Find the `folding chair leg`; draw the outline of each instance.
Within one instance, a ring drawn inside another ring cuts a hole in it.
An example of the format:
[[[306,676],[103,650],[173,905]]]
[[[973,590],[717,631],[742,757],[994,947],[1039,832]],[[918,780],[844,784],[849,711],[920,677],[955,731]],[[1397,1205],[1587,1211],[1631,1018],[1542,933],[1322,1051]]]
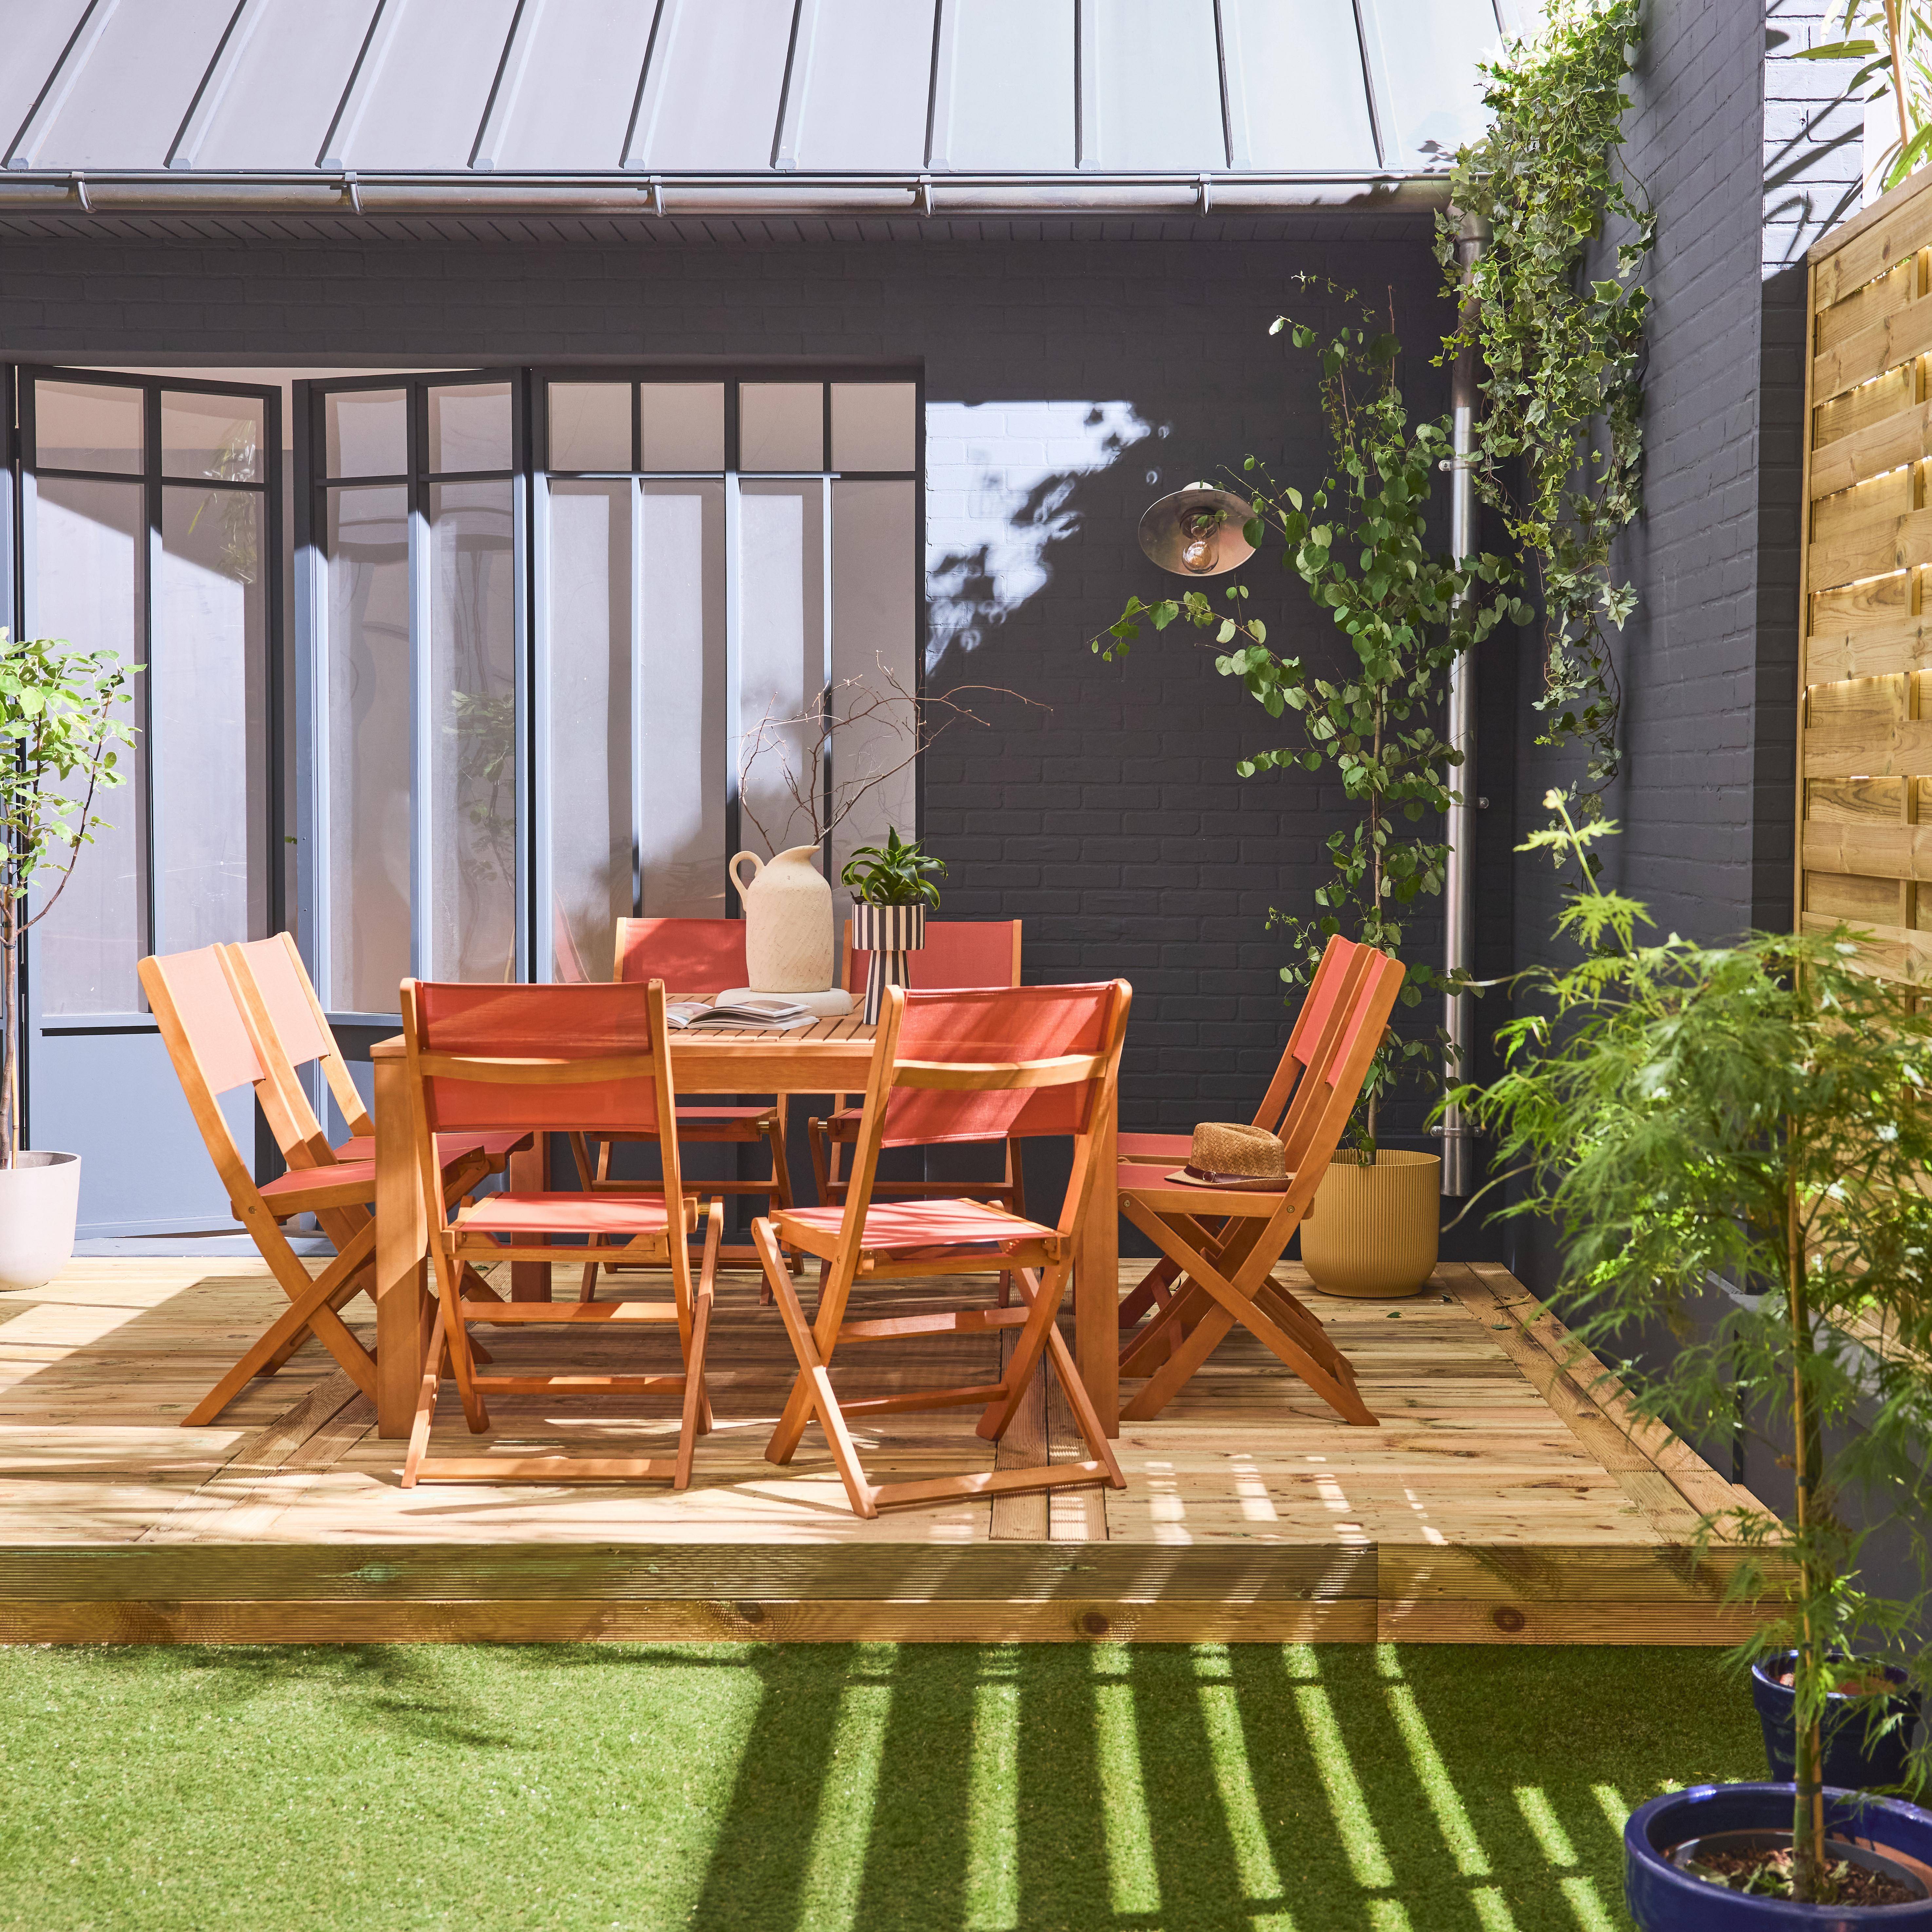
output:
[[[1000,1440],[1010,1425],[1034,1378],[1038,1373],[1047,1330],[1052,1326],[1064,1297],[1072,1264],[1064,1260],[1054,1266],[1036,1287],[1029,1270],[1019,1271],[1022,1291],[1030,1303],[1028,1318],[1018,1332],[1004,1375],[1005,1394],[1000,1400],[988,1406],[976,1426],[976,1432],[986,1440]]]
[[[1047,1330],[1047,1349],[1078,1428],[1094,1460],[1100,1462],[1107,1471],[1108,1486],[1118,1490],[1126,1487],[1126,1479],[1064,1337],[1055,1324]]]
[[[1175,1263],[1162,1256],[1122,1300],[1119,1310],[1119,1325],[1124,1334],[1134,1328],[1150,1309],[1164,1308],[1168,1299],[1168,1292],[1181,1272]]]
[[[435,1318],[405,1459],[400,1486],[406,1490],[416,1486],[420,1467],[426,1455],[440,1383],[448,1355],[444,1312],[440,1306]]]
[[[828,1154],[830,1136],[829,1124],[815,1118],[808,1118],[807,1124],[808,1145],[819,1204],[830,1205],[832,1182]]]
[[[800,1306],[788,1271],[784,1267],[770,1222],[761,1220],[753,1222],[754,1238],[801,1370],[792,1399],[795,1403],[802,1396],[808,1414],[817,1411],[855,1515],[869,1520],[878,1514],[874,1490],[866,1476]],[[796,1445],[796,1435],[781,1454],[778,1451],[783,1421],[766,1450],[766,1459],[781,1466],[789,1462]]]
[[[704,1362],[714,1300],[713,1290],[708,1282],[700,1286],[695,1295],[691,1344],[685,1367],[685,1385],[681,1408],[680,1429],[673,1482],[674,1490],[683,1490],[690,1484],[696,1437],[709,1429],[708,1406],[704,1385]]]

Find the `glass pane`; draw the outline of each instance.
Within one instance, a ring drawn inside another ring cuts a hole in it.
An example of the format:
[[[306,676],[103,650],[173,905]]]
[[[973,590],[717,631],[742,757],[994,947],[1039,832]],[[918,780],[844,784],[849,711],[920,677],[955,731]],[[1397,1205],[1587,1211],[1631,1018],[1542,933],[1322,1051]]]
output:
[[[558,981],[605,980],[611,976],[615,921],[632,910],[632,504],[635,486],[628,479],[611,482],[555,481],[549,488],[550,793],[552,977]],[[553,449],[556,426],[553,386]]]
[[[266,926],[259,883],[265,880],[266,772],[263,764],[264,594],[262,565],[263,499],[256,492],[170,487],[163,491],[163,558],[155,604],[150,686],[155,797],[156,950],[165,952],[260,936]]]
[[[838,873],[858,846],[881,843],[890,826],[910,839],[916,826],[915,710],[917,671],[914,484],[909,482],[838,482],[833,484],[832,550],[833,712],[837,720],[832,752],[834,803],[864,789],[856,807],[833,833],[834,894],[848,896],[836,884]]]
[[[80,851],[73,873],[36,932],[35,960],[41,1010],[46,1013],[133,1012],[141,1006],[135,964],[146,950],[145,795],[140,750],[120,754],[128,783],[96,795],[94,813],[108,822]],[[40,634],[64,638],[79,649],[116,650],[130,664],[140,661],[145,518],[142,485],[48,478],[39,483],[34,520],[34,622]],[[40,902],[60,882],[43,878]],[[125,722],[137,722],[131,706],[120,713]]]
[[[338,1010],[386,1013],[398,1010],[399,982],[410,972],[410,720],[407,495],[401,487],[328,491],[326,655],[329,976],[326,998]]]
[[[515,611],[512,482],[432,485],[430,494],[429,944],[428,975],[448,979],[494,982],[515,978],[516,798]]]
[[[660,917],[724,916],[727,737],[722,483],[664,483],[641,485],[640,577],[640,834],[643,914]]]
[[[512,466],[511,387],[507,383],[454,386],[428,391],[429,470],[432,472],[506,470]]]
[[[38,466],[140,474],[143,458],[142,392],[135,388],[37,381],[34,385],[36,461]]]
[[[632,470],[632,386],[627,383],[552,383],[548,386],[548,467],[561,471],[626,471]]]
[[[263,433],[263,404],[257,399],[164,391],[160,399],[163,473],[171,477],[215,477],[232,482],[258,482],[262,479],[260,452]]]
[[[739,742],[734,748],[740,778],[741,844],[766,856],[813,840],[812,813],[807,802],[815,793],[814,760],[819,736],[818,705],[825,680],[822,485],[813,483],[746,484],[741,496],[742,609]]]
[[[912,470],[916,461],[916,386],[910,383],[834,384],[832,386],[833,468],[843,470]]]
[[[746,471],[820,471],[824,466],[823,388],[820,384],[746,384],[741,388],[740,470]]]
[[[722,384],[646,384],[640,388],[642,469],[654,472],[722,471],[724,464],[724,399]]]
[[[325,398],[326,473],[332,478],[400,476],[406,472],[406,392],[400,390],[330,392]]]

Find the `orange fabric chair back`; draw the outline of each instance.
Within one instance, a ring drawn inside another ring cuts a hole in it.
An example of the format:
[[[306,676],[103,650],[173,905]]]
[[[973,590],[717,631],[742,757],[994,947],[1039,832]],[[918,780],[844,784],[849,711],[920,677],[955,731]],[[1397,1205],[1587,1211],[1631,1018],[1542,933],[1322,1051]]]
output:
[[[545,985],[404,981],[404,1016],[412,1072],[419,1081],[428,1126],[431,1132],[518,1127],[550,1131],[606,1130],[656,1133],[658,1119],[653,1088],[659,1072],[652,1051],[649,986],[627,983]],[[520,1070],[501,1065],[519,1060],[539,1064]],[[464,1062],[477,1062],[470,1078],[462,1077]],[[592,1078],[583,1063],[598,1064]]]
[[[168,1010],[163,1031],[176,1030],[190,1059],[192,1072],[212,1096],[244,1085],[255,1086],[266,1078],[216,947],[212,946],[195,950],[142,959],[138,971],[159,1019],[164,1004]],[[177,1056],[176,1069],[187,1084],[190,1073]]]
[[[712,995],[748,984],[744,922],[736,919],[668,918],[625,918],[617,922],[614,979],[627,983],[661,979],[671,998],[687,994]]]
[[[896,1046],[895,1062],[980,1064],[1039,1061],[1106,1052],[1121,988],[1112,981],[1096,984],[907,992]],[[881,1146],[1076,1134],[1085,1131],[1098,1078],[1073,1084],[981,1091],[895,1087],[889,1099]]]
[[[1021,921],[982,922],[928,920],[925,946],[907,956],[910,987],[916,990],[956,988],[1010,988],[1021,983]],[[851,950],[849,921],[844,937],[848,952],[845,987],[848,992],[861,992],[868,982],[872,959],[870,952]]]
[[[286,934],[272,938],[240,944],[230,949],[244,960],[272,1026],[292,1065],[298,1067],[331,1055],[336,1045],[317,1012],[306,975]]]
[[[1291,1044],[1295,1056],[1305,1066],[1312,1063],[1318,1042],[1342,986],[1358,945],[1338,934],[1330,938],[1312,978],[1294,1028]]]

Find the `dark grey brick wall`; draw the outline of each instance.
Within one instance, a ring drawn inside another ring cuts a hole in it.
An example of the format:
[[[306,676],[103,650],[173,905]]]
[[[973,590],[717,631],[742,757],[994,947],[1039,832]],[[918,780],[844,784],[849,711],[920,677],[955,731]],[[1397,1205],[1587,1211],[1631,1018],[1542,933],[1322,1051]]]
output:
[[[1124,1091],[1130,1125],[1184,1128],[1203,1115],[1246,1114],[1273,1068],[1286,1022],[1270,907],[1307,911],[1343,802],[1317,776],[1236,777],[1240,753],[1279,742],[1275,728],[1186,634],[1147,635],[1123,667],[1102,666],[1084,647],[1132,589],[1155,595],[1167,584],[1138,555],[1134,527],[1149,500],[1255,451],[1288,478],[1311,475],[1321,436],[1310,370],[1266,328],[1284,307],[1310,311],[1290,282],[1298,270],[1354,284],[1426,345],[1444,326],[1429,248],[1413,231],[1387,244],[1060,242],[773,247],[24,242],[0,245],[0,351],[20,358],[436,364],[584,358],[788,358],[924,364],[932,448],[928,570],[950,642],[932,680],[1011,686],[1049,710],[992,703],[993,730],[961,726],[930,754],[924,798],[926,831],[951,865],[948,912],[1025,920],[1029,975],[1050,980],[1124,973],[1137,987]],[[1273,638],[1334,656],[1334,626],[1273,562],[1250,574]],[[1507,800],[1511,670],[1504,649],[1485,674],[1490,747],[1484,788]],[[1508,812],[1496,810],[1484,905],[1495,969],[1507,962]],[[1444,379],[1421,355],[1404,372],[1422,406],[1442,407]],[[1419,953],[1440,944],[1434,919],[1415,922]]]

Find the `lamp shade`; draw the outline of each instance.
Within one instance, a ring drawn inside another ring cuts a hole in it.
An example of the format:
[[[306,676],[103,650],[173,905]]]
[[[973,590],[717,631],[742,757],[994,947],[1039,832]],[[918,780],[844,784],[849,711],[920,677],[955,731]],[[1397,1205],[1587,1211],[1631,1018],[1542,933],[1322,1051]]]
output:
[[[1138,526],[1138,539],[1144,552],[1161,568],[1186,577],[1208,577],[1234,570],[1252,554],[1253,548],[1244,534],[1244,526],[1255,514],[1251,505],[1231,493],[1198,482],[1157,500],[1144,513]]]

